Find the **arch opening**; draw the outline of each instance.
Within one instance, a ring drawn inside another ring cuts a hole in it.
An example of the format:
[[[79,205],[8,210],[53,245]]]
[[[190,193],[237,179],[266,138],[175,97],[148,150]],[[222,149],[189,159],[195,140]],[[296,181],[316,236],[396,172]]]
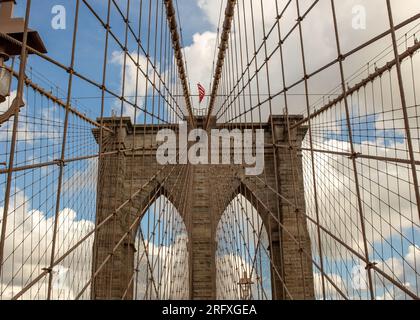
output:
[[[222,215],[216,230],[216,287],[217,299],[222,300],[272,300],[271,270],[269,247],[269,240],[267,230],[260,215],[255,208],[243,195],[239,194],[229,204]]]
[[[166,196],[162,195],[152,203],[142,218],[137,230],[134,241],[136,250],[134,260],[134,300],[185,300],[189,298],[189,286],[186,286],[189,280],[189,264],[188,235],[184,220],[173,203]]]

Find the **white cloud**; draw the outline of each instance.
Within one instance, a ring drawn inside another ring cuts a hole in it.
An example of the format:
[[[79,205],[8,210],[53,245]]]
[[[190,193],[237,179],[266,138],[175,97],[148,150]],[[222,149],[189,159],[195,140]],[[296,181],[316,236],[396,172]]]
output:
[[[7,228],[7,236],[5,248],[5,260],[0,285],[0,292],[3,299],[7,300],[12,298],[37,276],[50,264],[54,220],[52,212],[46,213],[31,209],[29,199],[19,190],[11,200]],[[146,291],[146,285],[149,281],[146,277],[152,267],[156,286],[159,290],[160,297],[164,297],[172,299],[188,299],[188,290],[185,290],[185,285],[188,281],[188,262],[187,235],[178,233],[172,245],[155,245],[151,242],[144,242],[147,248],[149,261],[153,261],[153,267],[148,266],[143,243],[138,238],[136,242],[138,244],[136,256],[140,258],[133,266],[139,270],[137,280],[137,293],[139,299],[143,299]],[[53,270],[52,299],[70,300],[75,298],[91,278],[92,270],[93,236],[91,236],[58,265]],[[61,257],[83,237],[94,229],[94,222],[80,219],[74,210],[67,208],[60,211],[58,223],[56,257]],[[48,288],[48,276],[42,279],[23,295],[21,299],[46,299]],[[90,286],[83,293],[82,299],[90,299]],[[149,288],[151,295],[146,298],[157,299],[154,290],[151,285]],[[0,213],[4,209],[0,207]]]
[[[191,94],[196,95],[197,93],[197,83],[201,83],[205,88],[208,95],[210,92],[210,80],[212,80],[213,59],[217,38],[217,34],[212,32],[206,32],[202,34],[195,34],[193,37],[193,43],[185,48],[185,55],[188,65],[188,75],[191,86]],[[198,98],[194,98],[192,99],[195,109],[199,106]],[[207,106],[208,99],[202,102],[202,106]]]
[[[59,116],[58,106],[54,105],[46,107],[41,105],[35,105],[31,102],[27,102],[24,98],[25,105],[21,109],[17,131],[17,141],[21,143],[25,143],[29,146],[37,143],[43,139],[47,139],[57,142],[61,137],[61,133],[62,129],[56,124],[63,122]],[[0,126],[0,143],[6,141],[10,141],[13,133],[13,126],[14,116]],[[13,101],[16,97],[16,91],[12,91],[6,101],[0,104],[0,113],[3,113],[11,107]]]
[[[418,279],[420,272],[418,260],[419,248],[413,243],[412,234],[420,232],[420,224],[416,207],[413,203],[415,196],[411,182],[411,172],[406,165],[385,163],[358,158],[357,164],[365,225],[370,259],[376,259],[380,269],[418,295]],[[318,189],[318,198],[320,217],[320,224],[364,257],[364,250],[356,191],[351,161],[348,157],[322,153],[315,153],[316,178]],[[348,279],[351,286],[342,291],[352,298],[367,297],[367,290],[355,290],[351,287],[352,265],[360,263],[362,270],[366,266],[356,258],[344,247],[323,232],[322,247],[326,270],[334,270],[342,265],[347,266],[339,276]],[[316,222],[316,217],[312,176],[310,152],[304,152],[304,172],[307,213]],[[363,154],[404,158],[403,153],[391,155],[395,148],[404,150],[404,143],[386,146],[377,141],[374,146],[364,142],[356,147]],[[406,299],[405,294],[375,272],[373,272],[376,292],[381,299],[387,298]],[[330,140],[318,144],[316,148],[328,151],[350,152],[350,146],[348,142]],[[312,222],[308,222],[313,249],[318,252],[317,230]],[[320,298],[320,282],[315,273],[315,287]],[[336,295],[336,290],[329,287],[327,296]],[[332,278],[337,285],[344,283],[339,278]],[[406,243],[406,247],[402,246],[402,242]],[[393,258],[386,259],[391,254]]]
[[[401,284],[413,292],[418,294],[418,284],[420,281],[419,265],[420,259],[420,247],[412,245],[410,245],[405,256],[401,257],[396,256],[383,261],[379,261],[377,266]],[[406,299],[405,294],[400,289],[392,288],[391,283],[385,279],[381,279],[381,276],[378,276],[377,285],[384,288],[385,293],[381,296],[379,296],[379,299]]]
[[[197,0],[197,4],[199,8],[203,11],[208,22],[210,22],[213,27],[216,28],[218,27],[220,8],[222,9],[222,15],[221,19],[223,20],[223,11],[226,5],[226,1],[224,0]]]
[[[326,278],[324,278],[325,288],[325,292],[326,300],[340,300],[344,298],[337,292],[336,286],[341,292],[346,293],[346,288],[345,283],[343,279],[340,275],[334,274],[327,274],[328,278],[332,281],[330,281]],[[314,281],[315,293],[316,297],[321,299],[323,298],[322,281],[322,275],[316,271],[314,274]]]
[[[409,184],[411,172],[405,165],[389,164],[385,165],[381,162],[358,159],[358,168],[362,201],[366,226],[367,240],[371,245],[389,240],[392,236],[403,237],[407,230],[420,230],[420,224],[418,216],[414,213],[417,209],[406,199],[415,199],[413,187]],[[318,201],[320,205],[320,224],[328,229],[358,252],[363,254],[363,241],[360,224],[358,202],[351,161],[347,158],[342,156],[323,153],[315,153],[315,164],[316,168],[315,177],[318,187]],[[309,152],[304,152],[303,164],[306,169],[304,172],[306,200],[308,213],[315,221],[314,196],[311,165],[311,156]],[[324,255],[344,258],[346,249],[336,243],[327,235],[324,241]],[[341,141],[330,140],[318,145],[317,149],[331,151],[350,152],[350,143]],[[365,143],[356,146],[362,154],[370,154],[378,156],[389,156],[390,149],[380,145],[372,146]],[[312,232],[314,245],[317,240],[316,234]]]
[[[246,274],[250,279],[253,284],[251,286],[254,299],[271,299],[271,286],[270,261],[268,255],[268,235],[261,218],[257,211],[247,199],[242,195],[238,195],[227,207],[221,218],[216,231],[217,250],[216,251],[216,277],[217,299],[229,299],[234,300],[240,298],[240,288],[238,284],[240,280]],[[240,247],[244,249],[239,253],[236,249]],[[258,251],[255,246],[259,243]],[[243,224],[239,223],[243,218]]]
[[[140,232],[138,232],[135,243],[138,251],[136,252],[135,267],[138,271],[135,291],[138,299],[167,300],[181,300],[189,298],[189,289],[186,285],[189,280],[189,259],[187,230],[182,218],[176,209],[165,196],[161,196],[152,205],[144,217],[141,226],[144,239],[143,243]],[[163,212],[169,216],[162,218]],[[153,278],[153,282],[149,280]]]
[[[188,265],[188,240],[186,234],[181,234],[175,237],[174,243],[169,246],[161,245],[156,245],[146,240],[144,244],[138,237],[136,243],[138,244],[136,256],[140,258],[135,263],[135,269],[138,269],[137,276],[136,289],[137,298],[141,300],[145,299],[158,300],[183,300],[189,298],[189,292],[187,284],[189,280]],[[153,278],[153,281],[149,280]]]
[[[386,9],[382,0],[344,0],[336,2],[337,15],[342,51],[346,52],[367,41],[386,30],[389,26]],[[323,66],[336,58],[337,54],[330,1],[320,1],[306,17],[302,25],[307,68],[309,73]],[[267,33],[275,23],[276,9],[276,1],[264,0],[264,15],[262,15],[261,1],[252,2],[254,12],[251,12],[250,2],[239,2],[240,10],[241,34],[236,22],[236,34],[233,29],[231,36],[238,47],[240,37],[242,41],[242,57],[244,66],[239,65],[239,75],[247,62],[247,54],[245,48],[246,39],[248,43],[248,57],[253,57],[254,53],[252,24],[254,20],[256,46],[259,47],[263,39],[263,25]],[[208,79],[213,76],[206,71],[212,66],[215,42],[203,41],[205,33],[200,36],[195,35],[193,44],[185,49],[195,53],[186,55],[190,74],[190,81],[194,86],[196,81],[203,81],[207,85]],[[389,38],[384,38],[349,58],[344,62],[346,78],[351,76],[384,49],[388,48],[387,53],[377,65],[381,66],[393,59],[393,53],[390,47],[391,43]],[[285,74],[287,86],[303,78],[303,71],[298,32],[296,28],[284,45]],[[341,81],[337,66],[326,70],[309,81],[309,93],[326,94],[335,90]],[[222,3],[222,24],[224,16],[225,1],[197,0],[197,4],[214,27],[218,27],[220,7]],[[270,58],[268,74],[270,78],[270,93],[280,92],[283,88],[280,64],[280,56],[278,51]],[[420,3],[415,0],[407,0],[403,7],[394,0],[393,5],[393,11],[396,25],[416,12],[420,10]],[[362,4],[366,8],[367,14],[367,30],[355,30],[352,26],[352,7]],[[280,22],[283,38],[296,22],[296,5],[293,1],[284,14]],[[289,112],[299,114],[305,112],[305,97],[289,95]],[[263,67],[259,74],[259,92],[263,100],[268,93],[267,76],[266,71]],[[281,96],[273,99],[273,114],[283,114],[284,101]],[[267,42],[268,55],[274,50],[278,43],[277,32],[272,32]],[[366,77],[367,73],[363,72],[347,82],[354,84]],[[262,121],[265,121],[269,112],[267,103],[261,107]],[[257,105],[258,99],[254,97],[245,101],[247,108]],[[305,92],[302,84],[290,91],[290,94],[301,94]],[[307,10],[312,1],[302,1],[300,9],[302,14]],[[258,66],[263,64],[265,57],[263,49],[257,57]],[[250,93],[257,94],[257,88],[255,78],[249,87]],[[319,96],[310,96],[310,103],[321,105]],[[216,111],[225,99],[221,98],[216,101]],[[279,1],[280,12],[288,1]],[[251,76],[255,73],[255,65],[251,64],[250,69]],[[402,36],[408,28],[398,32],[398,37]],[[369,113],[374,106],[369,106],[364,112]],[[235,10],[235,18],[238,23],[238,12]],[[384,108],[390,108],[390,103],[385,103]],[[245,18],[243,14],[242,6],[245,6]],[[247,39],[244,33],[247,26]],[[254,115],[258,120],[258,111]],[[409,94],[413,89],[407,88]],[[243,80],[247,81],[247,75]]]
[[[19,190],[16,195],[12,198],[6,231],[7,236],[5,246],[3,271],[0,285],[3,298],[10,299],[15,295],[32,280],[41,273],[43,268],[49,267],[52,244],[54,219],[53,212],[46,213],[31,209],[29,199]],[[53,273],[57,277],[57,272],[62,271],[61,283],[53,282],[53,299],[72,299],[89,280],[91,272],[91,253],[93,241],[93,237],[91,237],[53,269]],[[57,236],[56,258],[60,257],[76,244],[79,239],[94,229],[94,223],[90,221],[77,219],[77,212],[67,208],[59,212]],[[47,298],[48,277],[45,277],[23,295],[22,299],[43,299]],[[89,289],[83,297],[88,298]],[[68,270],[64,275],[62,270]],[[0,208],[1,213],[4,208]]]
[[[420,281],[420,277],[417,264],[420,258],[420,249],[416,246],[409,246],[405,257],[396,257],[390,258],[384,261],[378,261],[376,266],[387,274],[392,278],[410,291],[418,294],[418,290],[417,285]],[[325,289],[326,299],[343,299],[335,287],[345,294],[348,299],[369,299],[370,295],[367,285],[368,281],[366,272],[364,266],[358,266],[363,272],[359,273],[353,272],[350,274],[326,274],[334,284],[334,285],[325,277]],[[382,277],[379,273],[373,272],[372,275],[375,297],[378,300],[401,300],[410,299],[407,295],[388,280]],[[322,299],[323,295],[322,286],[322,277],[320,273],[314,272],[314,281],[316,297]],[[358,287],[359,282],[363,287]]]
[[[69,170],[65,173],[69,173],[66,177],[63,184],[63,189],[62,194],[74,194],[79,192],[88,190],[96,193],[96,186],[98,174],[98,158],[93,158],[81,162],[80,160],[77,164],[83,168],[80,169],[76,167]]]
[[[127,55],[126,60],[124,91],[124,95],[129,102],[135,104],[136,102],[140,109],[145,109],[145,105],[152,102],[149,102],[145,100],[146,93],[150,98],[153,94],[153,88],[150,82],[151,80],[153,83],[154,76],[158,80],[158,74],[154,72],[154,70],[152,66],[145,56],[139,54],[138,63],[139,68]],[[121,85],[120,90],[122,89],[123,76],[124,72],[124,52],[118,51],[113,51],[112,56],[111,63],[119,67],[120,69],[120,81]],[[134,121],[135,112],[138,118],[143,112],[139,109],[136,110],[131,104],[124,103],[123,110],[123,116],[131,117],[132,121]],[[121,101],[114,102],[114,108],[115,114],[119,116],[121,112]],[[130,54],[133,59],[137,61],[137,52],[131,52]],[[146,71],[149,78],[148,81],[145,76]],[[159,66],[156,66],[156,70],[159,70]],[[138,98],[136,99],[136,92]],[[136,82],[136,77],[138,78]]]

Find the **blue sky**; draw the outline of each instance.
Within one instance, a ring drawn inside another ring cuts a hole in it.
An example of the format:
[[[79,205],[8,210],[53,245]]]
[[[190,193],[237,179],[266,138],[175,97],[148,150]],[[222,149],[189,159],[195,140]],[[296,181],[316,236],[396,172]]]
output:
[[[50,57],[65,65],[70,64],[74,20],[76,1],[67,1],[46,0],[32,5],[30,27],[38,31],[44,41]],[[75,70],[79,72],[98,83],[102,83],[102,71],[105,31],[98,21],[87,8],[81,0],[80,3],[79,28],[77,37],[76,58]],[[183,42],[186,47],[193,43],[193,34],[208,31],[214,31],[214,27],[208,20],[204,12],[198,6],[196,1],[184,0],[178,0],[179,15],[182,25]],[[87,97],[97,97],[101,95],[99,90],[76,77],[74,82],[72,98],[84,98],[72,102],[93,118],[99,117],[100,99],[87,99]],[[48,91],[54,84],[62,89],[60,98],[65,100],[68,76],[65,72],[43,61],[37,57],[32,57],[29,61],[29,66],[36,72],[40,73],[52,83],[41,84]],[[110,37],[108,53],[107,77],[106,86],[118,94],[121,92],[121,65],[111,62],[113,53],[121,53],[121,49],[115,41]],[[66,30],[56,30],[51,26],[51,22],[55,15],[52,11],[52,7],[62,4],[66,10]],[[111,28],[121,42],[124,42],[125,29],[124,24],[114,5],[112,5]],[[133,0],[131,4],[130,20],[133,30],[137,33],[139,25],[139,7],[140,0]],[[147,46],[147,39],[148,13],[148,1],[143,1],[143,15],[141,39],[145,50]],[[87,1],[97,12],[102,21],[106,21],[107,1],[99,0]],[[119,109],[119,102],[114,99],[108,99],[104,110],[108,116],[111,108]],[[24,16],[25,10],[25,1],[19,1],[15,10],[15,16]],[[154,56],[154,44],[153,38],[155,26],[151,23],[150,32],[151,36],[150,56]],[[128,43],[129,51],[135,53],[137,47],[133,37],[129,36]],[[127,0],[118,0],[117,3],[125,14]],[[152,1],[152,22],[154,20],[157,1]],[[159,54],[159,45],[156,49]],[[143,119],[138,119],[141,123]]]
[[[76,1],[67,1],[45,0],[32,3],[29,27],[38,31],[48,51],[47,55],[65,66],[70,65]],[[81,0],[77,38],[75,70],[100,84],[102,80],[102,72],[105,31],[98,21],[87,8]],[[54,215],[53,195],[57,187],[57,167],[51,166],[42,170],[35,171],[34,176],[17,179],[17,188],[26,192],[33,205],[43,202],[47,216]],[[52,92],[65,102],[69,75],[60,68],[32,54],[29,59],[26,74],[36,83],[46,90]],[[42,138],[35,139],[28,144],[23,138],[19,140],[16,164],[21,165],[54,160],[60,157],[60,147],[55,147],[52,154],[45,154],[45,146],[49,144],[57,146],[61,143],[63,127],[59,127],[54,140]],[[184,45],[189,46],[193,41],[193,33],[213,30],[204,13],[198,6],[196,1],[177,0],[182,27]],[[100,117],[100,90],[75,76],[72,91],[72,106],[94,119]],[[115,53],[121,53],[121,49],[111,36],[109,43],[106,86],[117,94],[121,94],[121,65],[112,60]],[[76,151],[82,141],[75,140],[76,129],[72,129],[72,121],[70,127],[66,158],[94,154],[98,150],[89,126],[85,124],[79,127],[88,137],[83,138],[90,150]],[[30,117],[38,117],[42,119],[44,111],[52,106],[33,94],[25,97],[28,101],[21,122],[30,121]],[[92,170],[89,161],[81,161],[76,165],[70,164],[64,172],[65,182],[76,176],[81,179]],[[86,185],[75,193],[64,195],[61,204],[61,209],[71,204],[78,207],[74,200],[77,195],[85,194],[84,199],[92,199],[94,191],[91,185]],[[125,26],[112,3],[111,29],[122,43],[125,35]],[[66,28],[57,30],[52,27],[51,22],[55,15],[51,10],[58,5],[64,6],[66,15]],[[96,11],[102,20],[106,22],[107,5],[108,1],[100,0],[87,1]],[[139,0],[133,0],[131,4],[130,22],[134,31],[139,28]],[[120,102],[114,97],[105,101],[105,116],[110,116],[113,107],[118,115]],[[31,179],[40,181],[42,177],[55,177],[47,185],[36,190],[30,189]],[[143,42],[143,46],[147,47],[148,15],[143,13],[141,38]],[[17,1],[14,17],[25,17],[26,1]],[[92,217],[86,211],[94,210],[94,201],[89,201],[89,210],[76,210],[80,218]],[[52,113],[58,122],[64,120],[64,111],[54,106]],[[153,23],[151,23],[151,36],[150,56],[154,55],[153,35],[156,31]],[[162,9],[162,2],[152,0],[152,20],[153,22],[157,3],[159,3],[159,13]],[[129,37],[129,51],[134,52],[138,49],[133,37]],[[126,10],[126,0],[117,0],[122,11]],[[8,161],[8,152],[0,154],[1,161]],[[143,0],[143,11],[147,13],[149,1]],[[45,130],[38,121],[33,130]],[[55,127],[52,119],[47,120],[50,129]],[[1,141],[1,145],[8,149],[7,141]],[[33,151],[29,158],[26,149]],[[10,130],[10,124],[2,130]],[[12,92],[16,87],[16,82],[13,83]],[[153,106],[148,105],[148,110],[152,111]],[[138,118],[139,123],[144,122],[143,118]],[[5,186],[1,179],[1,190]],[[164,20],[164,30],[166,30],[166,20]],[[159,100],[155,98],[155,108]],[[47,194],[49,199],[47,204],[45,200]],[[159,45],[155,50],[159,52]],[[147,122],[152,121],[149,116]]]
[[[42,1],[33,1],[30,27],[38,31],[43,39],[48,50],[48,55],[67,66],[70,62],[70,55],[72,39],[75,7],[75,1],[67,1],[46,0]],[[89,78],[100,83],[102,78],[102,71],[104,40],[104,30],[81,1],[75,70],[80,70]],[[189,47],[194,43],[193,36],[197,33],[203,33],[207,31],[215,32],[215,28],[204,11],[199,8],[198,1],[184,0],[178,0],[180,20],[182,26],[184,45]],[[58,96],[65,101],[68,77],[67,73],[36,57],[32,56],[29,60],[27,75],[46,89],[56,91],[55,85],[60,88]],[[375,124],[378,119],[375,115],[362,115],[352,120],[354,137],[357,144],[368,141],[374,143],[378,137],[384,137],[385,146],[403,142],[404,137],[394,129],[384,130],[376,129]],[[51,196],[57,188],[56,181],[57,167],[51,167],[49,173],[49,180],[45,179],[43,183],[42,189],[38,189],[31,195],[31,178],[22,177],[18,179],[16,187],[25,190],[33,203],[44,203],[46,196],[51,200],[43,206],[48,217],[54,213],[54,196]],[[80,110],[94,119],[100,115],[100,90],[75,77],[72,98],[79,97],[78,101],[73,101],[74,105]],[[73,205],[79,219],[92,217],[95,203],[95,193],[92,181],[86,182],[76,193],[64,195],[61,209],[67,206]],[[121,92],[121,66],[114,62],[109,62],[106,86],[117,93]],[[66,9],[67,26],[66,30],[54,30],[51,26],[51,20],[54,15],[50,10],[56,5],[64,5]],[[337,123],[340,133],[325,133],[325,139],[334,139],[338,141],[349,141],[344,120]],[[70,143],[69,155],[87,155],[86,150],[76,151],[79,144],[87,143],[91,146],[95,145],[93,137],[89,137],[80,142],[73,138]],[[121,41],[124,37],[124,25],[116,13],[114,8],[111,20],[113,30]],[[80,179],[92,172],[87,161],[82,161],[77,165],[67,167],[78,172]],[[97,10],[100,17],[105,20],[107,0],[92,0],[88,2]],[[118,108],[119,102],[114,99],[106,99],[105,113],[109,116],[112,108]],[[108,59],[112,61],[112,53],[121,52],[120,48],[114,41],[110,41]],[[25,1],[18,1],[15,16],[24,16],[25,7]],[[34,155],[45,160],[47,156],[39,146],[34,144]],[[30,159],[25,158],[26,154],[21,152],[16,160],[22,164],[31,163]],[[129,16],[133,22],[133,29],[137,30],[138,24],[135,11]],[[75,200],[78,195],[83,195],[84,203],[76,204]],[[129,42],[129,50],[133,52],[136,48],[132,38]],[[390,258],[392,254],[391,250],[386,249],[383,258]],[[401,252],[407,252],[408,243],[404,242],[401,247]],[[73,171],[66,169],[65,178],[70,179]],[[117,2],[124,10],[126,1],[118,0]],[[146,43],[147,32],[141,34],[142,42]],[[142,20],[143,31],[147,29],[147,20]],[[138,8],[138,0],[132,0],[133,8]],[[332,272],[343,267],[338,263],[336,267],[331,267]],[[55,143],[45,138],[41,143]],[[25,147],[22,141],[18,147],[22,151]],[[7,160],[5,154],[1,154],[1,161]],[[4,174],[0,182],[0,186],[4,186]],[[40,170],[32,179],[39,179]],[[57,116],[62,119],[64,113],[60,112]],[[86,126],[82,129],[88,132],[90,128]],[[152,23],[151,33],[156,32]],[[91,99],[80,99],[93,96],[97,98]],[[28,109],[31,110],[31,102],[28,101]],[[1,190],[0,200],[5,193]],[[151,56],[154,52],[153,45],[151,49]],[[210,79],[210,74],[203,76]],[[417,232],[414,241],[419,237]],[[92,147],[91,152],[96,151]],[[190,70],[194,67],[189,65]],[[143,121],[140,117],[139,122]]]
[[[350,121],[352,129],[353,142],[356,144],[360,144],[368,142],[374,144],[379,138],[383,139],[384,147],[392,146],[391,147],[397,143],[404,143],[405,135],[399,130],[390,128],[390,129],[379,130],[376,126],[377,121],[380,121],[380,116],[373,114],[369,115],[360,115],[362,116],[352,115]],[[347,120],[344,118],[337,122],[337,131],[328,133],[326,134],[326,138],[345,142],[349,142],[349,132],[347,124]]]

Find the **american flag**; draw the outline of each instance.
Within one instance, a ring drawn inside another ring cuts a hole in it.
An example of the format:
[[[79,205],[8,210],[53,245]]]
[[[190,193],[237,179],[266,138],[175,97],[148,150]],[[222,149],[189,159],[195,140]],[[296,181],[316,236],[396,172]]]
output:
[[[201,103],[205,97],[205,89],[199,82],[198,84],[197,87],[198,85],[199,98],[199,102],[201,105]]]

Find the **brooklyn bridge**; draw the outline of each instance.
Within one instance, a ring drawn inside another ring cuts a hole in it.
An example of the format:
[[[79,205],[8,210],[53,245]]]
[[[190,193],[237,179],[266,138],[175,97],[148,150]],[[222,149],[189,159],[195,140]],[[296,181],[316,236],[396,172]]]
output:
[[[420,3],[416,0],[188,0],[73,0],[58,6],[54,1],[0,0],[0,300],[399,300],[420,299],[420,77]]]

